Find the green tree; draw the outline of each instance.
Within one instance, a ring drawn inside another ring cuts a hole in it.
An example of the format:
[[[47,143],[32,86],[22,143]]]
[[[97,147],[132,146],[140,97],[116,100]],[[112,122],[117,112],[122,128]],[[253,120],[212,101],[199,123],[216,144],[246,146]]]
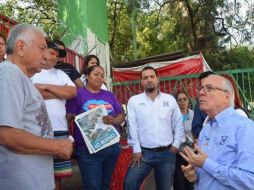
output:
[[[32,24],[39,26],[43,29],[52,37],[61,35],[58,30],[60,26],[63,27],[61,23],[57,18],[58,2],[57,0],[21,0],[8,0],[4,3],[0,4],[0,12],[6,16],[15,20],[19,22],[24,22]]]
[[[112,1],[107,1],[108,9],[108,18],[112,18],[108,20],[109,28],[109,44],[113,60],[113,64],[114,63],[121,61],[125,61],[129,59],[131,59],[132,55],[131,46],[132,48],[132,43],[131,38],[132,40],[131,23],[130,18],[128,15],[128,9],[127,5],[124,0],[110,0]],[[118,52],[123,52],[121,53]]]
[[[154,55],[166,53],[178,50],[184,50],[187,54],[202,50],[205,54],[206,58],[209,59],[216,69],[248,67],[252,66],[250,62],[251,58],[245,61],[241,61],[240,58],[247,59],[253,51],[253,48],[246,48],[247,46],[253,47],[254,35],[254,2],[251,0],[215,0],[211,1],[207,0],[107,0],[108,10],[109,40],[112,62],[118,64],[134,59],[134,55],[135,45],[137,48],[136,54],[138,59]],[[0,5],[0,12],[5,15],[19,22],[26,22],[35,24],[41,27],[51,36],[58,37],[62,35],[61,31],[65,31],[66,27],[57,18],[58,0],[8,0]],[[233,59],[235,54],[239,56]],[[244,9],[244,14],[240,13]]]
[[[236,47],[230,49],[215,53],[210,53],[205,55],[205,57],[208,63],[212,64],[212,69],[219,71],[222,70],[242,69],[245,68],[253,68],[254,66],[254,48],[250,48],[242,46],[234,46]]]
[[[140,0],[136,0],[137,4],[137,8],[135,8],[136,14],[138,58],[141,58],[158,54],[166,53],[170,51],[183,50],[187,53],[191,53],[201,50],[207,54],[215,54],[218,52],[224,51],[236,45],[247,45],[253,43],[253,17],[254,13],[253,8],[253,3],[249,0],[244,1],[248,4],[245,17],[239,14],[243,4],[238,1],[224,0],[205,1],[203,0],[151,0],[144,1]],[[130,14],[131,10],[130,1],[116,0],[107,0],[110,2],[120,2],[128,7],[127,11],[124,9],[115,12],[115,18],[119,18],[119,23],[114,28],[109,25],[110,34],[115,33],[125,34],[125,41],[119,38],[115,38],[114,43],[109,44],[112,50],[112,55],[117,63],[134,59],[131,52],[135,49],[130,45],[134,38],[131,32],[131,19]],[[116,48],[125,43],[128,42],[126,51]],[[112,14],[109,14],[109,23],[112,23]],[[114,11],[109,2],[109,12]]]

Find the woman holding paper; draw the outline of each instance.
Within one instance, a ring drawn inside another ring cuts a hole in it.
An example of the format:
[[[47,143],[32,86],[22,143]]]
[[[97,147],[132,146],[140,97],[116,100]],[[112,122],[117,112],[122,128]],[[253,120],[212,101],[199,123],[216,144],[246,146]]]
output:
[[[66,104],[67,111],[68,115],[72,115],[73,117],[82,113],[86,112],[99,106],[104,105],[107,111],[108,115],[103,117],[103,123],[113,125],[117,129],[118,125],[124,121],[124,114],[121,106],[114,95],[109,91],[101,89],[104,79],[104,71],[102,67],[95,65],[87,69],[87,84],[85,87],[78,89],[77,96]],[[76,159],[78,163],[80,170],[83,182],[84,189],[89,190],[93,189],[104,190],[109,190],[110,182],[112,174],[120,152],[120,146],[119,142],[109,146],[95,153],[90,154],[87,146],[81,134],[80,130],[76,127],[73,134],[75,142],[76,148]]]

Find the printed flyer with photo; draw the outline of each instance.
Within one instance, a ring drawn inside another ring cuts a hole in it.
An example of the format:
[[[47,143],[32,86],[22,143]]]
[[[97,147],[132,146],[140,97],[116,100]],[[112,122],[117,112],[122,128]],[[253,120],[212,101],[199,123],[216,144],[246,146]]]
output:
[[[102,117],[108,115],[107,111],[104,105],[102,105],[88,111],[78,115],[75,118],[75,122],[80,130],[86,144],[90,153],[91,154],[95,153],[111,145],[116,143],[120,141],[120,136],[116,129],[112,125],[108,125],[103,123]]]

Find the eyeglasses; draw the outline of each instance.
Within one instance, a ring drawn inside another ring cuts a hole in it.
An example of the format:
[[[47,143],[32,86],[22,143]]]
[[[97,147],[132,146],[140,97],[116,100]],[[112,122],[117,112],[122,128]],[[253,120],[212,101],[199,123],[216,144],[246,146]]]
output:
[[[180,98],[176,100],[179,102],[186,102],[188,99],[184,97],[185,98]]]
[[[208,93],[213,91],[218,90],[225,92],[227,92],[229,91],[218,87],[215,87],[211,85],[204,85],[206,86],[201,86],[197,87],[198,92],[199,92],[203,89],[205,93]]]

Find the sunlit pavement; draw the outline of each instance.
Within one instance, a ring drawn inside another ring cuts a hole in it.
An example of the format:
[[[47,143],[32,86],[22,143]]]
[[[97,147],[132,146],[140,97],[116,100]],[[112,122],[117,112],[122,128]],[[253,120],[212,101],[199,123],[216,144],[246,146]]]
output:
[[[78,164],[74,164],[72,168],[73,172],[73,176],[71,177],[64,178],[62,181],[62,190],[83,190],[82,187],[82,183],[80,174],[79,169],[77,165]],[[143,190],[155,190],[154,179],[153,175],[151,174],[147,179],[145,184]]]
[[[77,165],[78,164],[74,164],[72,168],[73,172],[73,176],[71,177],[67,177],[62,180],[62,190],[82,190],[82,183],[80,174],[79,169]]]

